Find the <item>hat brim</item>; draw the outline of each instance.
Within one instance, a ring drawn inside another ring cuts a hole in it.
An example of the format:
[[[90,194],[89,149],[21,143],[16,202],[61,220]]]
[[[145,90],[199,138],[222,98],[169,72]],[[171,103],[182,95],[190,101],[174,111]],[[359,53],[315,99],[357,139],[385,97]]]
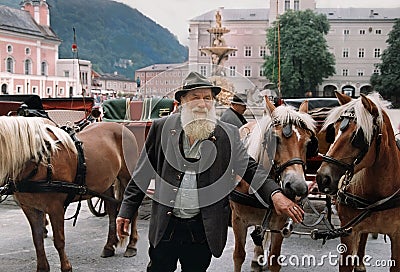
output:
[[[243,102],[231,101],[232,104],[237,104],[247,106],[247,104]]]
[[[181,100],[181,97],[185,95],[187,92],[198,89],[205,89],[210,88],[214,96],[217,96],[221,91],[221,87],[215,86],[199,86],[195,87],[186,89],[180,89],[179,91],[175,92],[175,100],[179,102],[180,104]]]

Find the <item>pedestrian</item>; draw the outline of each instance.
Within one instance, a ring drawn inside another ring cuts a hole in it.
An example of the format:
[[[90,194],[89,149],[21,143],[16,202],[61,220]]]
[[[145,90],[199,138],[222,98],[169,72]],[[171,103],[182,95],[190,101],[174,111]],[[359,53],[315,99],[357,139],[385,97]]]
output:
[[[248,122],[244,116],[244,114],[247,108],[247,96],[244,94],[235,94],[231,100],[230,105],[230,107],[224,111],[224,112],[221,116],[220,120],[234,125],[238,127],[239,128]]]
[[[220,257],[226,243],[228,226],[229,210],[228,194],[235,188],[235,173],[251,184],[252,191],[263,204],[269,207],[273,206],[278,214],[287,214],[297,223],[302,221],[304,211],[296,204],[284,196],[280,188],[272,179],[268,179],[268,173],[250,157],[240,140],[238,131],[234,126],[218,121],[215,111],[215,96],[222,90],[196,72],[192,72],[184,79],[183,87],[175,93],[175,98],[180,104],[180,112],[153,121],[140,157],[131,179],[126,189],[117,220],[117,231],[120,238],[125,237],[128,233],[130,221],[140,206],[151,179],[155,178],[155,185],[149,229],[149,252],[150,261],[147,267],[147,272],[167,272],[176,270],[178,260],[183,271],[206,271],[210,264],[212,256]]]

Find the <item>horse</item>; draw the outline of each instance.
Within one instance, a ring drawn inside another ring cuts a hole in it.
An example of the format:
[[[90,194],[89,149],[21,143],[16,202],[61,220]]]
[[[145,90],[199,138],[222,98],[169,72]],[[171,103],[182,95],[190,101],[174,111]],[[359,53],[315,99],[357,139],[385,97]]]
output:
[[[391,241],[391,258],[396,264],[390,268],[390,272],[399,271],[400,257],[400,222],[398,215],[400,211],[400,179],[400,153],[389,117],[386,113],[389,103],[381,98],[379,94],[375,92],[368,95],[361,94],[360,98],[354,100],[349,96],[335,92],[341,105],[330,112],[321,130],[326,131],[327,139],[331,144],[329,150],[323,157],[323,161],[317,172],[316,180],[320,191],[335,196],[338,214],[341,222],[341,228],[335,231],[341,235],[341,243],[345,245],[346,250],[342,253],[339,272],[356,271],[366,271],[364,260],[366,243],[368,233],[380,233],[387,234]]]
[[[131,173],[136,164],[138,156],[138,148],[134,134],[124,126],[116,123],[92,123],[73,137],[78,141],[73,140],[70,134],[52,124],[44,119],[36,117],[14,117],[0,116],[0,123],[0,181],[15,187],[12,193],[26,216],[30,225],[37,258],[37,271],[51,271],[44,249],[44,233],[43,222],[45,214],[49,216],[53,232],[54,245],[58,252],[61,265],[61,272],[72,271],[72,266],[66,254],[65,247],[64,224],[64,212],[70,202],[88,199],[93,195],[106,197],[106,210],[109,216],[108,238],[102,252],[102,257],[109,257],[115,255],[115,248],[119,242],[116,233],[116,221],[118,202],[112,200],[114,193],[121,198],[125,187],[131,178]],[[136,243],[138,238],[136,226],[137,215],[132,220],[131,236],[125,253],[127,257],[136,255]],[[78,177],[86,186],[73,186]],[[72,194],[67,189],[74,189]],[[85,156],[80,155],[82,149]]]
[[[305,178],[304,168],[307,156],[315,156],[318,151],[318,142],[315,136],[315,122],[308,112],[308,101],[303,102],[297,112],[293,107],[282,105],[276,108],[266,97],[266,108],[270,114],[263,117],[259,122],[251,122],[241,127],[239,131],[249,154],[267,169],[272,165],[272,176],[281,186],[287,196],[292,199],[298,201],[308,195],[308,188]],[[250,203],[245,203],[240,200],[236,200],[231,197],[230,204],[232,212],[232,225],[235,241],[235,246],[233,256],[235,272],[240,272],[246,255],[245,248],[247,229],[251,226],[261,225],[266,213],[266,209]],[[270,271],[280,271],[280,266],[276,259],[280,254],[283,237],[280,233],[275,232],[268,234],[266,240],[271,242],[268,260],[273,260],[268,264]],[[288,217],[283,215],[277,215],[273,209],[269,225],[270,230],[280,230],[284,227]],[[254,256],[251,266],[256,271],[263,269],[264,261],[260,263],[260,256],[264,254],[262,246],[256,245],[254,249]],[[241,180],[235,190],[245,195],[249,195],[249,185]]]

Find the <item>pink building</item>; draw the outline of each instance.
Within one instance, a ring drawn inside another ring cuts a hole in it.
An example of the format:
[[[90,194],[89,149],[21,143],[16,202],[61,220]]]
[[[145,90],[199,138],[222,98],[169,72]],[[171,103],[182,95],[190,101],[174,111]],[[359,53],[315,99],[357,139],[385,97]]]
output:
[[[60,38],[55,33],[50,26],[50,19],[49,8],[46,0],[23,0],[21,3],[21,10],[15,9],[0,5],[0,94],[36,94],[42,97],[66,97],[79,95],[83,92],[78,88],[79,78],[75,78],[58,73],[57,69],[58,61],[58,49],[61,42]]]

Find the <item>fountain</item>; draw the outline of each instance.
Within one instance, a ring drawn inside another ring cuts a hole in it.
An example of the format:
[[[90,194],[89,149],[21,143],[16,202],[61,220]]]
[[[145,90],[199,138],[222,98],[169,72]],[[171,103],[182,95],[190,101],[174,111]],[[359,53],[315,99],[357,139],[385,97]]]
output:
[[[234,92],[233,85],[228,82],[225,77],[224,64],[228,58],[231,53],[237,50],[236,48],[230,47],[226,45],[225,41],[222,36],[231,31],[225,27],[222,27],[222,20],[221,16],[220,11],[217,11],[215,16],[216,20],[216,25],[212,27],[207,30],[213,37],[212,41],[212,45],[208,47],[203,47],[198,50],[210,56],[212,63],[212,69],[211,80],[217,85],[222,87],[222,92],[217,96],[219,101],[224,104],[229,104],[229,100]]]

